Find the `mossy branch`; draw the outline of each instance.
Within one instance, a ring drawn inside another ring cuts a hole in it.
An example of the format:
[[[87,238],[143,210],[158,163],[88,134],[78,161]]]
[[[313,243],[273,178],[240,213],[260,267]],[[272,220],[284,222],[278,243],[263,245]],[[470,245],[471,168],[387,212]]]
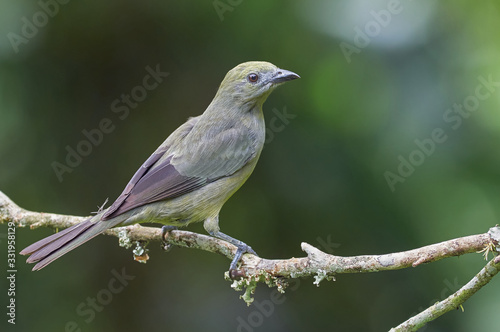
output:
[[[479,273],[465,285],[456,292],[445,299],[433,305],[394,328],[390,330],[390,332],[411,331],[416,331],[429,322],[454,309],[459,309],[466,300],[467,300],[490,281],[500,270],[500,256],[496,256],[495,258],[491,259]]]
[[[307,255],[306,257],[275,260],[261,258],[245,253],[238,269],[232,273],[233,287],[238,290],[246,289],[243,299],[250,304],[253,300],[251,296],[258,282],[263,282],[282,291],[286,288],[286,279],[304,277],[314,277],[316,286],[324,279],[331,280],[336,274],[347,273],[363,273],[402,269],[439,260],[444,258],[482,251],[486,253],[499,251],[500,235],[500,227],[496,226],[490,229],[487,233],[468,236],[446,241],[407,251],[381,255],[369,255],[346,257],[330,255],[306,243],[302,243],[301,248]],[[443,314],[460,306],[478,290],[489,282],[500,271],[500,256],[496,256],[468,283],[454,294],[411,318],[390,331],[414,331]],[[0,223],[9,223],[9,226],[37,228],[46,227],[61,229],[69,227],[86,219],[86,217],[72,216],[28,211],[19,207],[0,191]],[[237,249],[234,245],[216,238],[187,231],[174,230],[170,232],[164,244],[199,249],[220,254],[231,260]],[[128,248],[135,242],[139,244],[152,241],[162,241],[161,229],[136,225],[107,230],[104,234],[118,237],[120,245]],[[135,257],[140,261],[147,260],[147,257]],[[134,253],[143,251],[135,249]]]

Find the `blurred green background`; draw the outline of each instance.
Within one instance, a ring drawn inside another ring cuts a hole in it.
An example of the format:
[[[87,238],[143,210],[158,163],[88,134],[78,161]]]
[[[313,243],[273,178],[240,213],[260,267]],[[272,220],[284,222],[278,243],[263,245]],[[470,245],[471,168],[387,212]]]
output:
[[[170,133],[189,117],[201,114],[211,100],[227,70],[247,60],[265,60],[300,74],[302,78],[276,90],[264,105],[267,123],[278,117],[253,176],[221,210],[221,230],[251,245],[263,258],[303,257],[299,244],[304,241],[338,255],[375,254],[402,251],[453,238],[485,232],[499,221],[500,172],[499,59],[500,4],[496,1],[235,1],[72,1],[66,4],[45,0],[1,2],[0,11],[0,189],[22,207],[32,210],[84,216],[97,209],[107,197],[114,201],[138,167]],[[35,274],[20,256],[17,261],[17,325],[8,325],[4,314],[1,324],[13,331],[64,331],[68,322],[85,331],[384,331],[450,294],[473,277],[485,263],[480,254],[453,258],[413,269],[372,274],[337,276],[337,281],[312,285],[313,279],[303,279],[276,304],[266,309],[274,290],[260,284],[255,295],[257,305],[247,307],[223,276],[230,262],[223,257],[196,250],[176,248],[165,254],[156,242],[149,245],[151,260],[144,265],[133,262],[131,251],[119,247],[116,238],[101,236]],[[458,310],[451,312],[426,327],[426,331],[485,331],[498,329],[500,280],[494,280]],[[68,147],[75,149],[86,138],[81,131],[96,129],[103,118],[110,119],[114,127],[60,182],[53,169],[53,162],[64,164]],[[122,119],[111,108],[112,103],[142,84],[148,65],[170,74]],[[17,251],[52,233],[51,229],[17,230]],[[135,278],[110,299],[104,297],[115,272],[124,271]],[[98,295],[106,302],[93,316],[85,303]],[[433,131],[440,128],[446,140],[430,144]],[[0,225],[2,253],[6,253],[6,225]],[[386,172],[403,177],[389,185]],[[189,230],[205,233],[201,225],[193,225]],[[2,307],[7,304],[7,293],[2,291]],[[412,174],[403,161],[414,164]],[[0,283],[5,291],[6,277]]]

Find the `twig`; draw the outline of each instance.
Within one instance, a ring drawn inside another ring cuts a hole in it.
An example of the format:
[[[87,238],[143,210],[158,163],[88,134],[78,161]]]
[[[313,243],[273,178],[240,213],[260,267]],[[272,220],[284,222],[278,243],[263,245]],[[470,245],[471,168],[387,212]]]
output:
[[[381,255],[369,255],[346,257],[330,255],[306,243],[302,243],[302,250],[307,253],[307,257],[278,260],[265,259],[249,254],[245,254],[239,267],[230,277],[239,279],[234,281],[232,287],[239,290],[246,288],[244,299],[248,304],[253,301],[250,295],[255,289],[258,282],[264,282],[270,286],[277,286],[280,291],[284,288],[283,278],[316,277],[314,282],[317,286],[323,279],[332,280],[335,274],[346,273],[366,273],[401,269],[435,261],[448,257],[483,251],[497,251],[500,240],[500,227],[492,227],[488,233],[467,236],[407,251]],[[87,219],[82,217],[28,211],[19,207],[0,191],[0,223],[8,223],[18,227],[29,226],[31,230],[39,227],[66,228]],[[165,244],[198,249],[220,254],[231,260],[237,249],[234,245],[216,238],[191,232],[174,230],[169,233]],[[107,230],[104,234],[118,237],[120,245],[128,248],[135,242],[162,241],[160,228],[135,225]],[[470,282],[451,297],[463,290],[450,305],[456,307],[462,303],[486,283],[499,271],[499,255]],[[413,331],[427,322],[450,310],[433,306],[404,323],[393,331]],[[404,324],[412,324],[416,329],[405,329]],[[429,314],[425,318],[417,318]]]
[[[391,329],[390,332],[398,332],[403,331],[407,332],[416,331],[427,323],[450,311],[458,308],[467,300],[490,281],[500,270],[500,264],[499,255],[497,257],[489,261],[483,269],[472,279],[465,285],[456,292],[444,300],[436,303],[425,310],[414,316],[396,327]]]

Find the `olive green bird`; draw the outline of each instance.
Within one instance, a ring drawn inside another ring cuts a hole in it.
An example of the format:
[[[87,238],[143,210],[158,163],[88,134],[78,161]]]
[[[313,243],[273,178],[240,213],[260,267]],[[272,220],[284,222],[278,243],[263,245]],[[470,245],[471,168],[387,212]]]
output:
[[[219,228],[219,212],[224,204],[244,183],[253,171],[261,153],[265,139],[265,125],[262,107],[266,99],[276,87],[284,82],[300,78],[296,73],[278,68],[269,62],[246,62],[235,67],[227,73],[211,103],[202,115],[191,118],[172,133],[136,172],[122,193],[111,206],[82,222],[39,241],[22,250],[21,254],[31,256],[27,259],[27,263],[37,263],[32,270],[39,270],[63,255],[110,228],[138,223],[150,222],[163,224],[163,236],[169,230],[195,222],[204,222],[204,228],[211,235],[231,243],[238,248],[235,256],[230,265],[230,270],[234,270],[243,253],[256,254],[250,246],[221,232]]]

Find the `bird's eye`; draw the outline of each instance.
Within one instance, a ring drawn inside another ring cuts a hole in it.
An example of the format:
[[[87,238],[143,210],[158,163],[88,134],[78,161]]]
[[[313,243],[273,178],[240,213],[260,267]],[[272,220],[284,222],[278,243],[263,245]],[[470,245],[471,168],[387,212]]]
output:
[[[259,77],[257,74],[253,73],[252,73],[248,75],[248,81],[252,83],[258,82],[256,81],[260,78]]]

